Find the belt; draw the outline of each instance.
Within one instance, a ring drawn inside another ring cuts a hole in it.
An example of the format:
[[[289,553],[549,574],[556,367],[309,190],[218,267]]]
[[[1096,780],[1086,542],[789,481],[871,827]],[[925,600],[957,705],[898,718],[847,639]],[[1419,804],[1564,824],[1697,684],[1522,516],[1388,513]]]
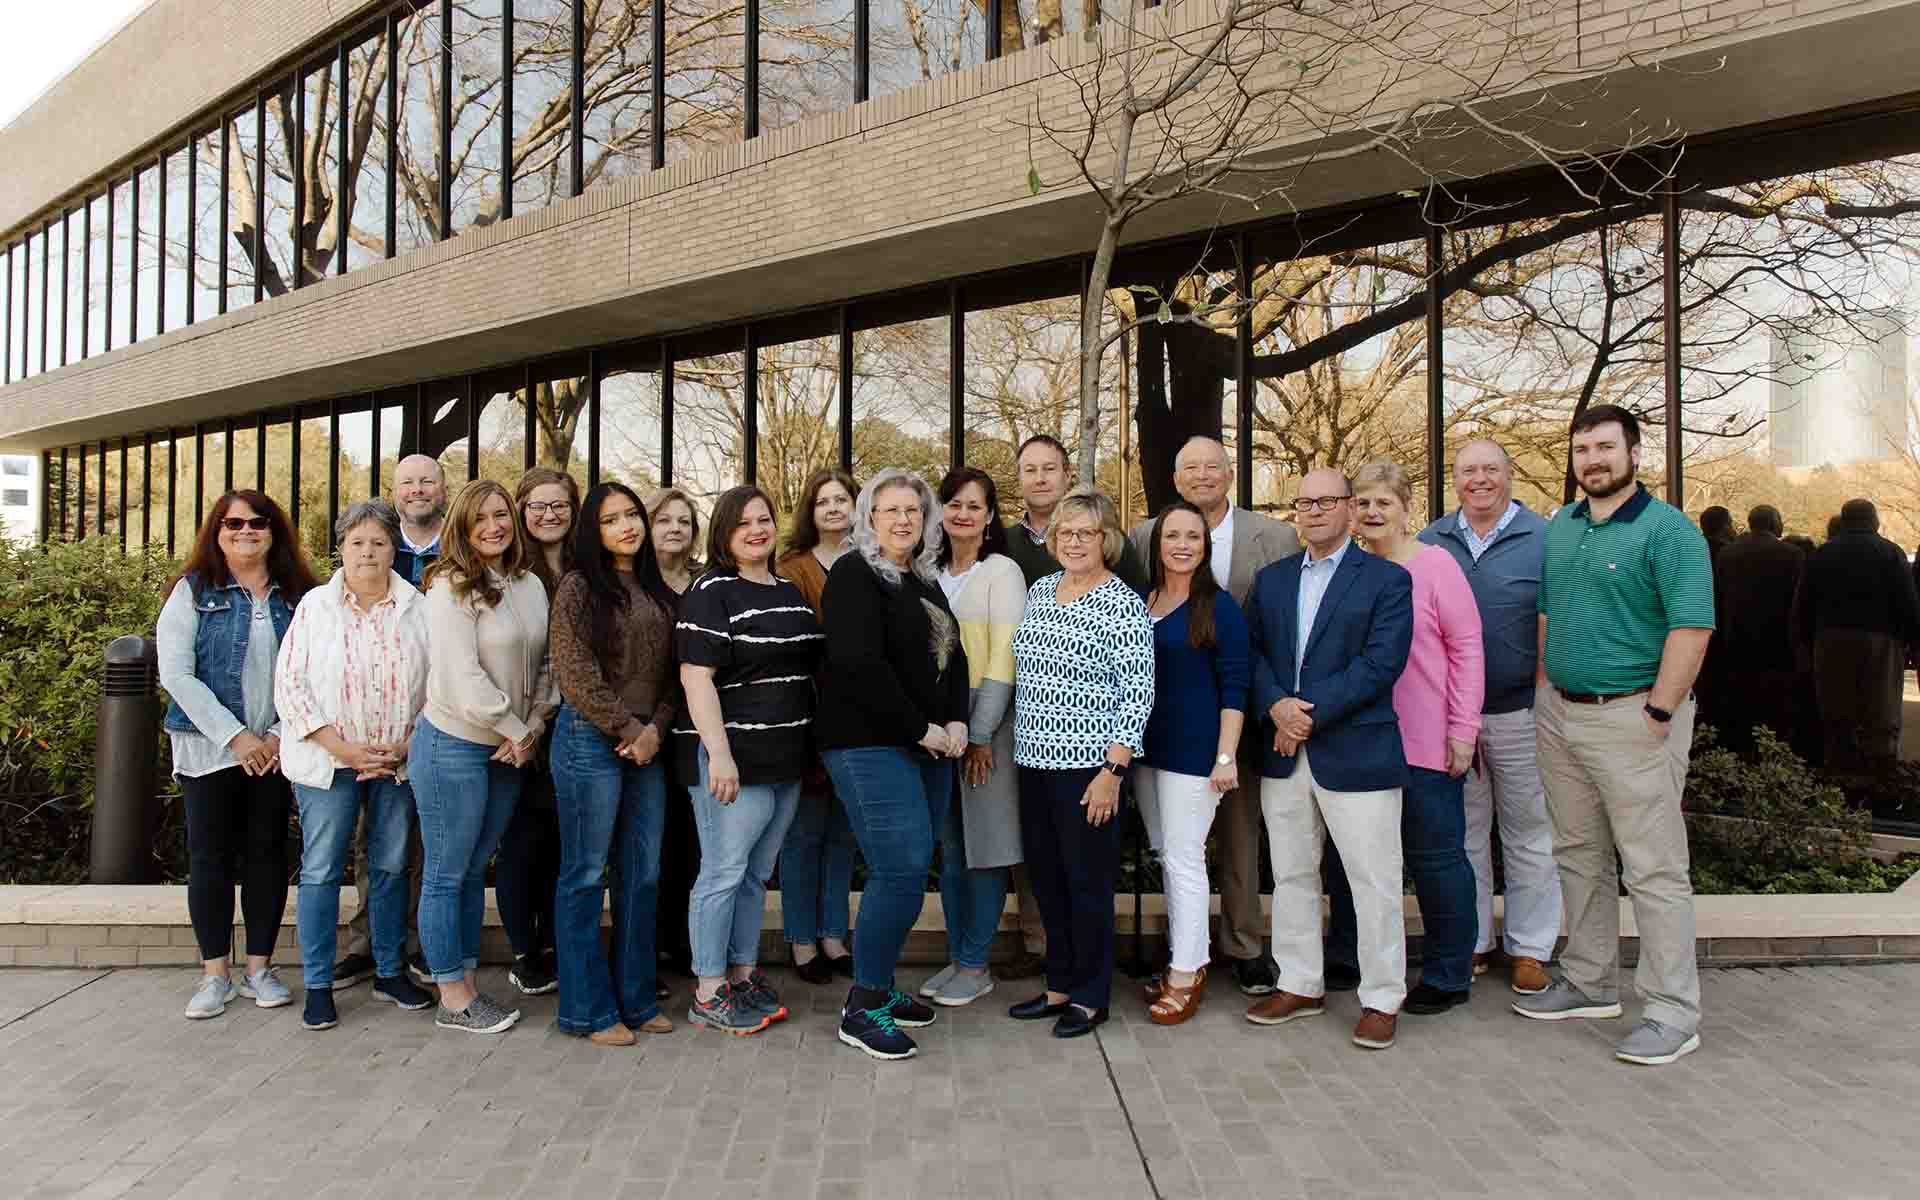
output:
[[[1555,689],[1563,699],[1571,703],[1594,705],[1603,705],[1616,700],[1648,694],[1651,690],[1651,686],[1645,686],[1628,691],[1608,694],[1580,693],[1570,692],[1559,688]]]

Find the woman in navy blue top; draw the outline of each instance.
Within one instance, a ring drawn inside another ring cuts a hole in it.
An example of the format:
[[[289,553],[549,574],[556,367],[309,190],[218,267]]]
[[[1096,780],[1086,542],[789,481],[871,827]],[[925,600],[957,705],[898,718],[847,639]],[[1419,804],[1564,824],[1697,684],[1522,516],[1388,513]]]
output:
[[[1155,703],[1144,737],[1146,769],[1135,776],[1142,815],[1163,869],[1172,952],[1169,972],[1148,985],[1149,1016],[1155,1024],[1176,1025],[1192,1018],[1204,994],[1208,948],[1209,895],[1205,843],[1221,794],[1239,785],[1236,757],[1250,685],[1249,632],[1242,612],[1214,575],[1208,524],[1197,506],[1178,500],[1162,510],[1151,531],[1149,614],[1154,623]]]

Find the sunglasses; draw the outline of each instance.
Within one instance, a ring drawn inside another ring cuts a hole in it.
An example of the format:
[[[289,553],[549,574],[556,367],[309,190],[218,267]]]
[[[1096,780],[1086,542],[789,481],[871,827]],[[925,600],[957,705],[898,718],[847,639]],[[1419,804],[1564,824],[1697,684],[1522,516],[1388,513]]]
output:
[[[222,519],[221,524],[225,530],[236,532],[246,529],[258,531],[265,531],[271,528],[271,519],[263,516],[255,516],[250,518],[228,517]]]

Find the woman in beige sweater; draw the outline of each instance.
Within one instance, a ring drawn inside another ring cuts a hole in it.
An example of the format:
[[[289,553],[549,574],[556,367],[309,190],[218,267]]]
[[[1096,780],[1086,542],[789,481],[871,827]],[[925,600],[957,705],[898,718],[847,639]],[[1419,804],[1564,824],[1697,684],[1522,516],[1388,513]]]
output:
[[[442,537],[442,555],[424,577],[430,646],[426,707],[413,733],[409,758],[425,858],[418,922],[431,977],[441,993],[436,1025],[465,1032],[502,1033],[520,1017],[476,988],[484,897],[484,871],[507,825],[543,730],[558,701],[547,658],[548,604],[545,588],[529,568],[530,554],[506,490],[496,482],[468,482],[453,500]]]

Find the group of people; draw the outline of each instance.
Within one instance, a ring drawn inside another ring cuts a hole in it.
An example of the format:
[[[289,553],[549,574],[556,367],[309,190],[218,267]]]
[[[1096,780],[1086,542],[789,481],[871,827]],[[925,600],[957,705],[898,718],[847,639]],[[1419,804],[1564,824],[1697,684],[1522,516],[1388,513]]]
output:
[[[683,952],[695,982],[687,1020],[739,1036],[758,1033],[790,1012],[758,961],[766,890],[777,865],[795,974],[812,986],[849,979],[838,1038],[878,1059],[913,1056],[912,1030],[995,990],[988,955],[1011,894],[1041,988],[1007,1011],[1072,1039],[1109,1019],[1122,809],[1136,799],[1167,886],[1170,959],[1142,994],[1148,1019],[1169,1027],[1193,1019],[1221,962],[1263,1026],[1325,1013],[1327,991],[1358,989],[1357,1046],[1391,1047],[1400,1013],[1444,1014],[1492,967],[1506,970],[1522,1017],[1617,1018],[1618,852],[1639,923],[1644,1016],[1616,1051],[1629,1062],[1666,1063],[1697,1047],[1698,995],[1681,791],[1693,717],[1691,688],[1714,623],[1712,578],[1701,533],[1637,483],[1639,429],[1630,412],[1594,407],[1574,422],[1569,453],[1585,499],[1545,521],[1512,498],[1512,461],[1493,441],[1467,444],[1453,466],[1459,508],[1415,534],[1409,479],[1390,461],[1303,478],[1290,525],[1234,506],[1228,451],[1200,436],[1178,450],[1175,501],[1128,532],[1103,494],[1074,487],[1066,448],[1042,434],[1022,443],[1015,461],[1025,515],[1009,523],[990,474],[963,466],[932,486],[911,471],[814,473],[782,538],[771,498],[751,485],[718,496],[698,561],[699,515],[684,492],[637,493],[537,469],[515,489],[475,480],[447,502],[435,464],[416,455],[398,466],[395,500],[357,503],[336,524],[341,567],[324,585],[311,576],[279,506],[259,492],[231,492],[216,503],[160,618],[156,639],[189,822],[192,912],[205,970],[186,1015],[216,1017],[237,992],[266,1007],[292,1002],[269,961],[284,902],[287,782],[302,813],[298,917],[309,1029],[337,1024],[333,990],[373,974],[373,995],[465,1032],[503,1033],[521,1014],[477,987],[487,864],[492,861],[520,991],[559,990],[558,1028],[608,1046],[671,1030],[657,963]],[[937,848],[950,962],[910,995],[896,975]],[[337,964],[338,890],[364,808],[366,937]],[[1402,872],[1412,875],[1425,927],[1421,978],[1407,990]],[[1495,942],[1490,828],[1498,817],[1506,883],[1504,937]],[[1216,955],[1209,934],[1208,838],[1216,842],[1222,908]],[[249,942],[239,984],[229,963],[236,878]],[[1274,883],[1270,926],[1262,930],[1258,855],[1264,825]],[[418,874],[418,954],[408,951],[409,874]],[[697,861],[678,912],[663,874]],[[848,895],[856,847],[867,867],[855,923]],[[1564,901],[1569,942],[1549,976]],[[602,896],[611,888],[611,934],[602,945]],[[1322,875],[1334,912],[1322,943]]]

